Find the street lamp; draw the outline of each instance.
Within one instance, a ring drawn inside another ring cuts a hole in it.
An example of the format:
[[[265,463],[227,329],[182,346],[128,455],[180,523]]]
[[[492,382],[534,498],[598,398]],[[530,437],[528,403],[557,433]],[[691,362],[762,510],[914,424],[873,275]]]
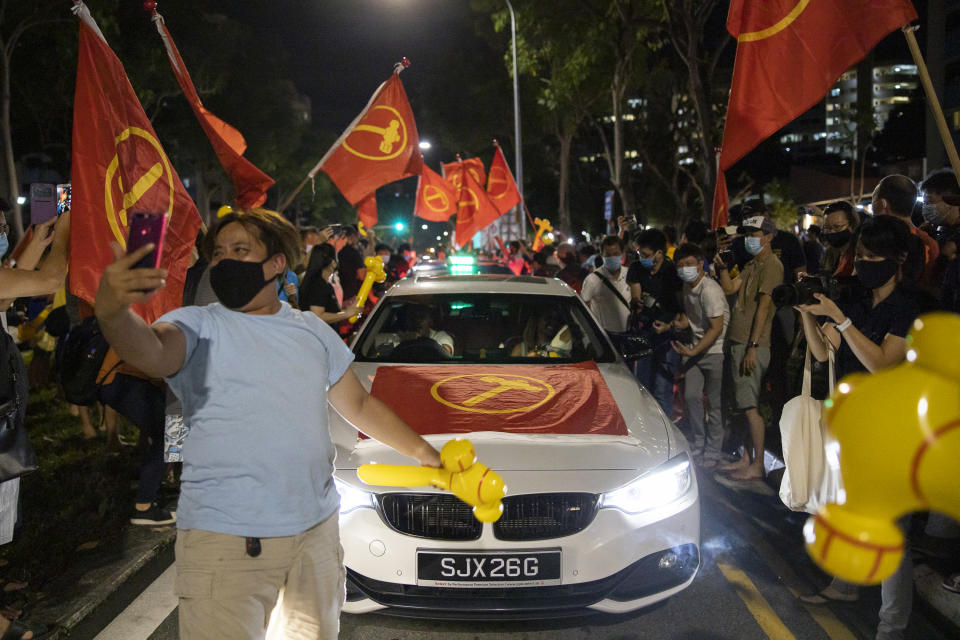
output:
[[[423,151],[425,151],[431,149],[432,145],[429,141],[425,140],[421,140],[420,142],[419,140],[419,148]]]
[[[523,184],[520,113],[519,92],[515,13],[510,0],[505,0],[507,6],[510,13],[511,21],[513,76],[514,102],[515,136],[515,165],[517,186],[521,197],[521,202],[518,206],[518,213],[520,220],[521,235],[525,235],[526,223],[522,212]]]

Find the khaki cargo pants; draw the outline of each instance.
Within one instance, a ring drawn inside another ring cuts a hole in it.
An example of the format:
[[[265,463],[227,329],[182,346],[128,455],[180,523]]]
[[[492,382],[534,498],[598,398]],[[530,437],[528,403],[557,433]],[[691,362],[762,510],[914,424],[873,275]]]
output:
[[[338,638],[339,617],[345,598],[345,571],[343,565],[343,551],[339,541],[338,514],[334,513],[330,518],[299,535],[275,538],[261,538],[261,554],[255,558],[247,555],[244,537],[201,530],[182,530],[178,532],[175,549],[177,571],[175,592],[179,599],[179,628],[181,640],[263,640],[270,624],[270,638],[278,640],[325,640]],[[270,617],[279,599],[281,603],[272,622]]]

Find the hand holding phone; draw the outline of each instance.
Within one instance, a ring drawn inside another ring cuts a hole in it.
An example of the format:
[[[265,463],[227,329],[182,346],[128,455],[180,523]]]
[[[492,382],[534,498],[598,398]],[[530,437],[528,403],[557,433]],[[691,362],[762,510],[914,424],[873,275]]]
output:
[[[128,255],[148,244],[153,244],[155,248],[131,267],[135,269],[143,268],[154,269],[159,268],[163,250],[163,246],[167,225],[168,216],[164,213],[159,213],[140,211],[132,211],[126,249]]]

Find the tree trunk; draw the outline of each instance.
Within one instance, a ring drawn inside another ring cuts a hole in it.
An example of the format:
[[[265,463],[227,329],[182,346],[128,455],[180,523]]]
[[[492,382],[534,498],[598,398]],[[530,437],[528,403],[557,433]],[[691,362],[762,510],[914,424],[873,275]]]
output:
[[[611,89],[613,104],[613,117],[614,135],[611,182],[620,196],[623,215],[628,216],[633,215],[635,208],[635,202],[629,182],[629,177],[625,170],[625,150],[623,116],[623,102],[626,88],[628,61],[619,61],[616,66],[615,73]]]
[[[210,196],[202,160],[198,160],[195,166],[194,178],[196,185],[196,204],[202,221],[209,226],[210,222]]]
[[[16,243],[23,235],[22,209],[19,200],[20,193],[12,141],[12,132],[10,118],[11,99],[10,78],[10,60],[5,47],[6,43],[0,40],[0,64],[2,64],[0,83],[2,83],[0,101],[0,134],[4,149],[4,159],[6,167],[6,176],[8,184],[8,199],[12,208],[12,220],[8,221],[15,237],[11,237],[11,244]]]
[[[573,135],[573,131],[562,131],[557,135],[560,143],[558,208],[560,228],[573,235],[569,198],[570,157]]]

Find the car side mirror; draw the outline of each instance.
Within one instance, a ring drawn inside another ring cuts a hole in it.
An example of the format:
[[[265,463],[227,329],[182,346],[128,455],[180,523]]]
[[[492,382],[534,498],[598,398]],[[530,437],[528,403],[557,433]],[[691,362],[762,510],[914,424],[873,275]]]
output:
[[[616,350],[624,360],[636,360],[650,355],[653,350],[649,341],[646,337],[630,333],[609,332],[609,336]]]

